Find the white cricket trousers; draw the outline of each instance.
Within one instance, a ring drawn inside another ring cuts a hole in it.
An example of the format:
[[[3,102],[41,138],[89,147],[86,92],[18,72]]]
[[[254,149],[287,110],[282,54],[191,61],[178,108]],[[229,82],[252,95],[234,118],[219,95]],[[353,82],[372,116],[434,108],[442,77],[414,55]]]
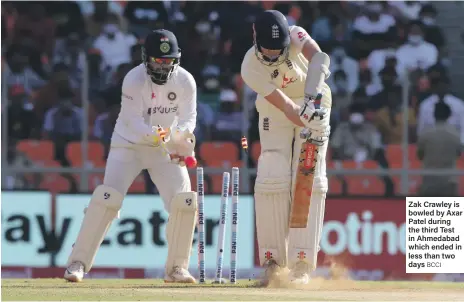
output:
[[[137,146],[133,148],[117,147],[111,147],[107,161],[104,179],[104,184],[115,189],[125,196],[134,179],[140,174],[143,169],[147,169],[152,180],[156,186],[163,201],[165,209],[169,212],[169,206],[171,201],[177,193],[191,191],[191,184],[187,168],[170,162],[169,155],[165,154],[158,148],[147,146]]]

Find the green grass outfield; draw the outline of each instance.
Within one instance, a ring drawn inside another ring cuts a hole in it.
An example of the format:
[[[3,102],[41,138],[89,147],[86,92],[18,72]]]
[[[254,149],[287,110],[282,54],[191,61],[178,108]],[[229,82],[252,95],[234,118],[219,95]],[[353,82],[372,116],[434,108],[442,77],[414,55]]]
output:
[[[2,279],[2,300],[15,301],[112,301],[270,301],[464,301],[464,283],[432,282],[410,282],[340,281],[312,280],[311,284],[305,287],[287,288],[257,288],[252,281],[239,280],[238,285],[210,285],[180,285],[164,284],[162,280],[156,279],[88,279],[81,283],[69,283],[61,279]]]

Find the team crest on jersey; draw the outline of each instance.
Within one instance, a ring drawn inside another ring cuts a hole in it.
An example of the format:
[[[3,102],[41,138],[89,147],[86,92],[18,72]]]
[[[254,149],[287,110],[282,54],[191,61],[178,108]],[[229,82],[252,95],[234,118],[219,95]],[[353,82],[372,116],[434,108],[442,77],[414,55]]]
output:
[[[297,79],[293,77],[290,77],[290,78],[285,75],[287,74],[284,74],[283,77],[282,81],[281,88],[287,88],[289,84],[290,84],[296,81]]]
[[[277,69],[276,69],[272,72],[271,77],[271,79],[273,79],[277,78],[279,74],[279,70]]]
[[[169,98],[171,105],[175,99],[176,101],[177,96],[176,93],[172,92],[169,92],[168,95],[168,100]]]

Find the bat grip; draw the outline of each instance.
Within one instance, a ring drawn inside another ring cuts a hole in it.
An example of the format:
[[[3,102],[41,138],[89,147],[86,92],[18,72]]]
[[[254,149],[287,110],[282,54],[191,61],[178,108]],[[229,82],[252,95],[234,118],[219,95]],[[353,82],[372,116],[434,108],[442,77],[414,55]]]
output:
[[[323,94],[319,93],[314,100],[314,103],[315,109],[320,109],[321,102],[322,96],[322,95]]]

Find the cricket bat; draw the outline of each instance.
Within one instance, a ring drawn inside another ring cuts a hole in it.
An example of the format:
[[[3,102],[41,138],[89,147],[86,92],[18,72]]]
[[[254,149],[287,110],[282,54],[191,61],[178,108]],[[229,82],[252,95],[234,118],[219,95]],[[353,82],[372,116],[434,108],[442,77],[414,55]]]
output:
[[[312,144],[311,140],[305,140],[302,144],[300,153],[298,166],[297,168],[296,183],[291,209],[289,221],[289,228],[306,228],[308,224],[308,220],[313,182],[317,160],[318,146]],[[320,108],[320,104],[322,96],[320,93],[314,101],[316,109]]]

